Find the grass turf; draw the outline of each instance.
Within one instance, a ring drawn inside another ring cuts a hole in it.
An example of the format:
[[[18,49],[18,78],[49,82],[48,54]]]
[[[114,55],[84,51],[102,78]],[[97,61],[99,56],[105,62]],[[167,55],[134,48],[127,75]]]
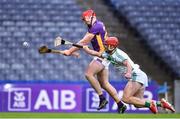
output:
[[[150,119],[157,118],[173,118],[180,119],[180,114],[155,114],[157,115],[153,114],[122,114],[106,113],[23,113],[9,112],[7,113],[0,113],[0,119],[11,118],[44,118],[48,119],[53,118],[79,118],[77,119],[84,118],[97,118],[95,119],[100,118],[105,119],[109,118],[113,119],[114,118],[152,118]]]

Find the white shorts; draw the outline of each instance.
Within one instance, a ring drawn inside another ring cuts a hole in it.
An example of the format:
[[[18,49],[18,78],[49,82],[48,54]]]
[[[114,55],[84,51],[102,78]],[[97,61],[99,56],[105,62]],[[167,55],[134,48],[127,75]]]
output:
[[[138,82],[142,84],[146,87],[148,86],[148,78],[146,74],[147,73],[145,73],[140,69],[134,69],[132,72],[132,81],[134,81]]]
[[[110,62],[106,59],[103,59],[98,57],[94,57],[93,60],[98,61],[102,64],[103,64],[103,65],[105,68],[106,69],[110,68],[109,67]]]

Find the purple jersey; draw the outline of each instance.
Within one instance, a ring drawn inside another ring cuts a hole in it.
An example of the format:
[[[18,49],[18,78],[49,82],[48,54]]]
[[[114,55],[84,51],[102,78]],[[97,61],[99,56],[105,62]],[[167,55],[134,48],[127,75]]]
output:
[[[91,26],[88,30],[88,32],[94,34],[95,35],[93,39],[91,41],[92,46],[94,50],[99,52],[100,51],[104,51],[104,47],[103,43],[104,45],[104,41],[106,38],[106,34],[107,36],[106,30],[104,24],[100,21],[97,20],[92,26],[92,28]]]

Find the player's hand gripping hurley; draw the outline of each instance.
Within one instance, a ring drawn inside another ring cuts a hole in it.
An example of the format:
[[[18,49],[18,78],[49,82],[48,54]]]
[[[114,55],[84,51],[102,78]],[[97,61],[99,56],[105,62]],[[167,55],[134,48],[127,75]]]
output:
[[[62,45],[71,45],[79,48],[83,48],[83,46],[78,44],[73,43],[69,41],[65,40],[59,36],[59,37],[56,38],[54,42],[54,46],[56,47]]]
[[[79,48],[83,48],[83,46],[78,44],[75,44],[69,41],[62,39],[60,36],[58,37],[54,40],[54,46],[56,47],[62,45],[71,45]],[[40,54],[53,53],[60,54],[64,55],[64,52],[60,50],[49,49],[48,46],[44,45],[45,46],[41,46],[38,50]],[[80,56],[79,53],[74,52],[72,55],[76,57],[79,57]]]

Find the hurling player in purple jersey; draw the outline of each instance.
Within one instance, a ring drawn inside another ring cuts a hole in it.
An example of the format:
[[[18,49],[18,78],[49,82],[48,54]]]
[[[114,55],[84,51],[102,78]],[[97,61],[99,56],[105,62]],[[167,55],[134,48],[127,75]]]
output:
[[[106,90],[113,99],[114,99],[118,106],[118,112],[123,114],[126,109],[126,106],[121,102],[117,92],[115,88],[109,83],[108,78],[108,67],[110,62],[101,58],[97,57],[93,57],[95,58],[91,61],[86,70],[85,75],[86,78],[99,96],[100,101],[99,106],[97,109],[99,110],[105,107],[108,102],[104,96],[103,97],[103,93],[101,87]],[[107,33],[104,24],[100,21],[96,19],[96,15],[94,11],[90,9],[83,12],[82,17],[82,19],[88,27],[88,31],[83,38],[77,44],[86,45],[91,42],[93,49],[98,52],[103,52],[105,49],[103,44],[107,36]],[[64,52],[64,55],[69,56],[76,51],[80,49],[72,46],[70,49],[62,51]]]

